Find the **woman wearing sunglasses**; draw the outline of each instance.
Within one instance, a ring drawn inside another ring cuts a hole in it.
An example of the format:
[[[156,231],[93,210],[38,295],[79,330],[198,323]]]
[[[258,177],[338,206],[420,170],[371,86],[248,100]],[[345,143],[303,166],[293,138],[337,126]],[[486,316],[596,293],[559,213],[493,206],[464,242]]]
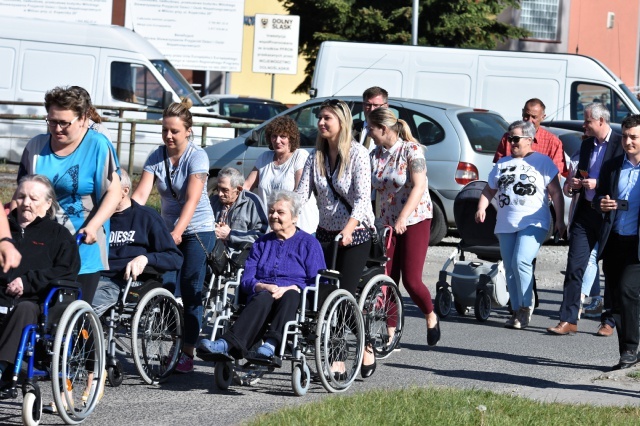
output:
[[[488,205],[494,196],[498,197],[499,205],[496,222],[495,233],[499,240],[501,254],[504,264],[508,289],[513,313],[506,323],[506,327],[518,329],[526,328],[530,321],[532,312],[533,262],[541,245],[544,241],[551,223],[551,215],[548,206],[549,193],[553,202],[556,217],[555,228],[559,236],[565,232],[564,213],[564,202],[558,178],[558,169],[549,157],[533,151],[532,146],[536,131],[532,122],[516,121],[509,126],[509,135],[507,140],[511,145],[511,155],[500,159],[489,174],[488,181],[480,198],[475,218],[477,223],[484,222]]]

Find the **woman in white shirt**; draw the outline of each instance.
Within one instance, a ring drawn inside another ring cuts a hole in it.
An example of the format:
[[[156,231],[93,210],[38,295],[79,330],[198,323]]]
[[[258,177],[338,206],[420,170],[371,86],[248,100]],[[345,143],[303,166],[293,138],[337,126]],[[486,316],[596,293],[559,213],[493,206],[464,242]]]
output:
[[[273,119],[266,127],[265,136],[269,143],[269,149],[274,152],[267,151],[259,156],[253,169],[245,181],[244,189],[249,190],[257,188],[257,192],[266,206],[269,195],[283,189],[284,190],[293,191],[300,181],[305,163],[309,155],[304,149],[300,149],[300,134],[296,122],[289,117],[281,116]],[[314,234],[318,225],[318,210],[316,205],[315,198],[312,194],[308,202],[304,204],[297,221],[297,227],[310,234]]]

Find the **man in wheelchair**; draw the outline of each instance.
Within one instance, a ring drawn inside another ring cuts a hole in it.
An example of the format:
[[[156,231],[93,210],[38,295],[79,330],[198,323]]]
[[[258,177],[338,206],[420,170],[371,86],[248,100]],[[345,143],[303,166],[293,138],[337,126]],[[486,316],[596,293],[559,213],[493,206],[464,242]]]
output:
[[[302,204],[294,192],[281,190],[269,196],[268,220],[272,231],[258,239],[252,247],[241,280],[241,291],[248,296],[248,303],[235,322],[222,337],[214,341],[203,339],[199,343],[197,354],[201,359],[211,361],[229,361],[246,357],[249,350],[260,339],[264,340],[263,345],[259,347],[253,357],[268,363],[280,364],[274,355],[282,343],[284,326],[287,322],[295,320],[300,301],[300,291],[306,287],[314,285],[317,273],[326,267],[323,252],[319,242],[312,236],[299,229],[296,225]]]
[[[58,206],[52,185],[46,177],[39,175],[27,175],[20,180],[16,193],[17,207],[9,214],[8,218],[12,239],[2,239],[13,244],[23,258],[18,266],[7,271],[0,271],[0,318],[0,360],[0,376],[8,370],[8,366],[15,361],[24,327],[38,322],[42,304],[49,293],[50,283],[61,281],[75,282],[80,266],[80,259],[78,249],[73,237],[66,228],[55,221],[55,216]]]
[[[109,242],[109,271],[103,271],[92,305],[99,317],[118,301],[121,292],[130,278],[136,282],[132,283],[132,287],[144,285],[146,280],[158,280],[157,275],[142,273],[147,266],[161,272],[177,270],[182,266],[183,256],[175,244],[170,232],[158,213],[151,208],[139,204],[130,198],[131,186],[131,181],[126,171],[121,170],[121,200],[111,218],[111,228]]]

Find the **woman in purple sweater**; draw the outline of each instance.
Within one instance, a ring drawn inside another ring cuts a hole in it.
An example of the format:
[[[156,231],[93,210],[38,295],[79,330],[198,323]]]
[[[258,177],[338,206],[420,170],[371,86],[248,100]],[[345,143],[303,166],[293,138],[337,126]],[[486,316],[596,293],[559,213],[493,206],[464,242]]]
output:
[[[214,341],[202,339],[198,347],[197,355],[204,360],[225,361],[232,357],[238,359],[245,357],[248,351],[260,338],[266,342],[257,350],[256,356],[270,361],[282,342],[284,326],[287,322],[294,320],[300,301],[300,292],[307,286],[314,285],[317,272],[326,267],[323,252],[319,242],[312,236],[299,229],[296,225],[302,204],[295,193],[288,191],[278,191],[269,197],[268,219],[272,231],[257,240],[252,247],[241,281],[241,289],[248,297],[247,305],[231,328],[220,338]],[[261,333],[266,323],[270,323],[263,336]]]

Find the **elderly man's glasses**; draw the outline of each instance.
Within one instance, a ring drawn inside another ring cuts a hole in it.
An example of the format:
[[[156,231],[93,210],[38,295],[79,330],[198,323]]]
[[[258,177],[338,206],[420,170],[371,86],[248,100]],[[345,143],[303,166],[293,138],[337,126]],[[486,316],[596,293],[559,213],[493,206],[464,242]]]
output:
[[[72,121],[68,122],[65,121],[51,120],[47,118],[45,120],[49,128],[54,129],[58,127],[59,125],[62,130],[63,130],[67,128],[76,121],[78,120],[79,116],[76,116]]]
[[[508,142],[514,144],[515,142],[515,144],[519,143],[521,139],[531,139],[531,137],[523,136],[519,136],[515,135],[513,136],[508,136],[507,139]]]

